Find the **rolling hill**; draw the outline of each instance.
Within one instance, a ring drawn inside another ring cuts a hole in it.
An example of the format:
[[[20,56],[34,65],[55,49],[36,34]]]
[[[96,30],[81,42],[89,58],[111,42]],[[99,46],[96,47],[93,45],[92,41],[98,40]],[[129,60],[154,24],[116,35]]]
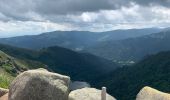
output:
[[[164,51],[170,50],[170,44],[169,46],[170,40],[170,30],[166,30],[161,32],[148,35],[140,37],[135,38],[131,38],[123,40],[115,41],[110,41],[102,42],[94,46],[87,48],[86,47],[86,52],[92,53],[92,54],[103,57],[107,59],[113,60],[113,61],[121,63],[122,62],[130,62],[132,61],[136,62],[140,60],[146,56],[151,54],[155,54],[159,52]]]
[[[95,81],[93,85],[98,87],[99,89],[101,86],[105,86],[108,88],[108,92],[112,94],[114,96],[119,100],[135,100],[135,98],[137,94],[140,90],[142,88],[145,86],[150,86],[159,90],[169,93],[170,91],[170,84],[169,86],[170,80],[170,52],[163,52],[153,55],[151,55],[144,59],[138,63],[132,66],[128,66],[121,68],[118,69],[105,76],[99,78],[97,82]]]
[[[82,50],[87,47],[90,46],[94,45],[99,42],[111,40],[120,40],[135,37],[137,37],[150,34],[153,33],[159,32],[163,29],[153,28],[147,28],[145,29],[135,29],[123,30],[119,30],[104,32],[97,32],[79,31],[57,31],[44,33],[39,35],[21,36],[9,38],[2,38],[0,39],[0,43],[6,44],[19,47],[31,49],[40,49],[53,46],[58,46],[71,49],[77,51]]]
[[[110,72],[110,71],[114,70],[118,67],[119,67],[118,65],[110,61],[93,55],[86,53],[79,53],[72,51],[71,50],[55,46],[56,47],[52,47],[46,48],[36,51],[24,49],[14,47],[5,45],[0,45],[0,50],[1,50],[7,53],[12,56],[22,59],[27,59],[41,62],[49,66],[47,67],[53,71],[63,74],[68,75],[72,78],[72,80],[86,81],[90,82],[93,79],[100,76]],[[96,74],[97,73],[99,74]]]

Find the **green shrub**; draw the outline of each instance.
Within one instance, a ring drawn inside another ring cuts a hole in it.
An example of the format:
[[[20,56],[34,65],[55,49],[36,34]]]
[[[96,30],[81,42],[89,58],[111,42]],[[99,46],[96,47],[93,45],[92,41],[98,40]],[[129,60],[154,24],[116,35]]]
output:
[[[1,67],[3,68],[9,73],[12,71],[13,67],[9,64],[5,64]]]

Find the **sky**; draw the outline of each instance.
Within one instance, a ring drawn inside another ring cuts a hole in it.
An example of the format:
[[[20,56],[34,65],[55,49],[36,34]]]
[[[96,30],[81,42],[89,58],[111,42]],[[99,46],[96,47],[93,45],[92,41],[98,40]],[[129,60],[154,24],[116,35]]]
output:
[[[0,0],[0,37],[7,37],[23,35],[29,35],[58,30],[63,31],[77,30],[80,31],[92,31],[96,32],[101,31],[108,31],[118,29],[144,28],[157,27],[169,27],[170,23],[170,0]]]

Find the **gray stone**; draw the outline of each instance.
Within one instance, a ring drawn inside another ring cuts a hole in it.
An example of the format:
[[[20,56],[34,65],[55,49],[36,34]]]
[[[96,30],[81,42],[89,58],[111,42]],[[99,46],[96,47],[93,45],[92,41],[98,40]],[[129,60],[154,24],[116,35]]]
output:
[[[146,87],[143,88],[138,94],[136,100],[170,100],[170,94],[161,92],[157,90],[146,86]]]
[[[101,100],[101,90],[100,90],[93,88],[82,88],[84,89],[79,89],[72,91],[69,95],[69,100]],[[116,100],[116,99],[108,94],[107,93],[106,100]]]
[[[26,71],[22,73],[14,80],[10,86],[9,95],[9,100],[68,100],[68,87],[70,82],[70,78],[66,76],[61,75],[56,73],[48,72],[47,70],[43,69],[38,69],[36,70],[32,70]]]

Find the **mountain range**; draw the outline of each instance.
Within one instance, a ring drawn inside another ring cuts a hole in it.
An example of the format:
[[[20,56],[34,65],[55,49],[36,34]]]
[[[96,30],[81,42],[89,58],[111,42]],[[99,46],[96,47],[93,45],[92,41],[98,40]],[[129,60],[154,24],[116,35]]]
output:
[[[122,40],[114,41],[109,41],[101,42],[93,46],[86,48],[86,52],[88,52],[95,55],[100,56],[105,58],[119,63],[126,62],[137,62],[144,58],[145,57],[152,54],[155,54],[162,51],[166,51],[170,50],[170,44],[169,46],[170,40],[170,30],[166,30],[161,32],[152,34],[139,37],[134,38],[130,38]]]
[[[0,87],[7,87],[12,79],[19,73],[25,70],[37,68],[44,67],[51,71],[70,76],[73,81],[85,81],[89,83],[92,87],[101,88],[102,86],[106,86],[109,93],[111,94],[119,100],[134,100],[136,95],[139,91],[139,90],[145,86],[150,86],[164,92],[170,92],[169,78],[170,76],[170,47],[168,43],[170,43],[170,32],[168,29],[164,30],[157,30],[153,32],[146,32],[144,28],[140,36],[134,35],[133,37],[127,34],[134,34],[138,31],[135,29],[130,30],[120,30],[124,32],[122,38],[118,38],[121,37],[121,33],[117,35],[107,32],[109,35],[102,33],[98,33],[84,32],[83,36],[80,31],[62,32],[54,32],[31,36],[23,36],[19,37],[7,38],[0,39],[1,44],[0,45],[0,62],[2,62],[0,66],[0,72],[4,74],[0,74],[0,80],[3,80],[0,85]],[[131,61],[136,62],[132,65],[122,65],[121,67],[117,64],[122,62]],[[69,40],[69,45],[61,44]],[[114,39],[115,36],[119,36],[116,38]]]
[[[137,29],[121,30],[117,30],[105,32],[97,32],[79,31],[58,31],[43,33],[39,35],[20,36],[16,37],[8,38],[2,38],[0,39],[0,43],[6,44],[19,47],[31,49],[40,49],[53,46],[58,46],[74,50],[78,51],[82,50],[87,47],[92,46],[100,42],[112,40],[121,40],[134,37],[139,37],[145,35],[151,34],[152,33],[156,33],[162,31],[162,29],[156,28],[147,28],[145,29]]]

